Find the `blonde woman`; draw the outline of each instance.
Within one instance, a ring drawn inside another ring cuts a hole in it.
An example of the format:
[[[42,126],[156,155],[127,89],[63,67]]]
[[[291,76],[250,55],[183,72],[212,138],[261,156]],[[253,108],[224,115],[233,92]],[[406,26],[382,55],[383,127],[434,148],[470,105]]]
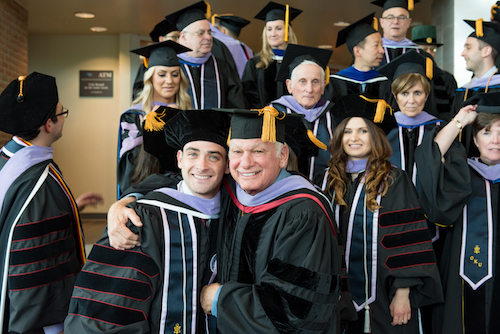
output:
[[[130,51],[145,57],[145,63],[147,70],[144,75],[144,88],[137,98],[133,101],[133,105],[121,115],[120,122],[117,175],[118,187],[118,197],[130,186],[141,181],[150,174],[171,171],[178,172],[174,160],[175,152],[172,153],[171,163],[161,163],[143,149],[143,130],[156,130],[161,129],[164,122],[176,113],[175,109],[191,109],[191,99],[187,93],[188,82],[180,68],[177,53],[185,52],[190,50],[172,41],[166,41]],[[161,107],[160,112],[156,112]]]
[[[272,101],[287,93],[286,85],[282,82],[276,82],[275,78],[281,63],[286,48],[289,43],[294,44],[298,44],[297,39],[289,23],[303,11],[273,2],[269,2],[254,18],[266,21],[262,34],[262,48],[261,52],[247,62],[241,80],[246,98],[251,108],[261,108],[267,105]]]

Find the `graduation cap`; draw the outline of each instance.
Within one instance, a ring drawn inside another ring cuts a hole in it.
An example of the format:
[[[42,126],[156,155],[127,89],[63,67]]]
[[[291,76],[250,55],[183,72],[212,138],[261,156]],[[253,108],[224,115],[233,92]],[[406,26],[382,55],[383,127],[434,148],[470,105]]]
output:
[[[492,47],[498,52],[500,52],[500,24],[493,22],[484,22],[482,18],[475,21],[471,20],[463,20],[468,24],[476,30],[467,37],[473,37],[483,41],[487,43]]]
[[[166,20],[177,27],[177,30],[181,31],[189,25],[194,22],[201,20],[207,19],[207,17],[211,17],[210,11],[210,7],[208,3],[204,1],[199,1],[199,2],[184,8],[166,16],[165,15]]]
[[[285,41],[288,41],[288,27],[291,23],[302,11],[302,10],[291,7],[288,4],[284,5],[276,3],[277,2],[270,1],[254,18],[265,21],[266,22],[278,20],[283,20],[285,23]]]
[[[173,31],[177,31],[177,28],[168,21],[167,20],[163,20],[155,26],[153,30],[149,34],[153,42],[159,42],[159,37],[164,36]]]
[[[432,57],[428,54],[420,51],[420,53],[415,50],[411,50],[393,60],[389,63],[377,69],[378,72],[389,78],[389,80],[393,81],[400,76],[409,73],[417,73],[422,75],[430,80],[443,74],[442,70],[438,68]]]
[[[340,98],[332,109],[332,113],[336,119],[338,123],[342,122],[344,119],[354,117],[362,117],[371,121],[383,130],[387,135],[396,125],[396,123],[391,106],[384,99],[370,98],[363,95],[350,94],[340,97]]]
[[[493,114],[500,114],[500,92],[492,92],[488,93],[480,93],[475,95],[464,101],[463,106],[472,105],[477,105],[476,112],[488,113]]]
[[[324,49],[305,46],[293,44],[289,44],[286,49],[280,68],[275,78],[276,81],[284,81],[290,77],[293,69],[299,65],[305,60],[309,60],[319,65],[325,72],[325,77],[329,79],[329,74],[327,68],[331,55],[334,51]]]
[[[414,4],[418,3],[421,1],[419,0],[376,0],[371,2],[371,3],[383,8],[383,11],[386,11],[387,9],[394,8],[403,8],[411,12],[414,8]]]
[[[181,112],[181,110],[165,106],[161,106],[155,111],[151,111],[146,117],[143,123],[143,147],[145,151],[154,156],[159,160],[162,170],[167,171],[178,171],[175,155],[178,150],[168,145],[165,140],[164,127],[165,124],[176,115]]]
[[[59,100],[57,87],[55,78],[41,73],[34,72],[26,77],[21,75],[18,79],[12,81],[5,89],[0,96],[0,131],[15,135],[29,133],[35,131],[43,125],[54,111]]]
[[[412,41],[419,45],[434,45],[438,47],[444,45],[441,43],[437,43],[436,34],[436,27],[431,25],[422,25],[413,27],[412,32]]]
[[[375,12],[374,12],[363,18],[343,29],[338,32],[336,47],[346,44],[350,52],[352,52],[353,48],[360,42],[370,35],[374,33],[378,32],[378,25],[375,16]]]
[[[230,15],[220,15],[222,16],[218,16],[219,20],[219,25],[224,27],[226,28],[237,35],[239,35],[241,31],[242,28],[246,26],[251,22],[241,17]]]
[[[208,141],[218,144],[227,149],[227,141],[229,130],[229,115],[224,113],[212,110],[188,110],[180,112],[173,117],[165,124],[164,131],[166,144],[172,147],[176,150],[182,150],[187,143],[195,141]]]
[[[494,21],[500,23],[500,1],[497,1],[491,8],[491,21]]]
[[[129,51],[131,52],[145,57],[144,64],[146,68],[160,65],[161,66],[180,66],[177,54],[191,51],[191,49],[185,47],[180,44],[170,40],[165,41],[157,43]]]

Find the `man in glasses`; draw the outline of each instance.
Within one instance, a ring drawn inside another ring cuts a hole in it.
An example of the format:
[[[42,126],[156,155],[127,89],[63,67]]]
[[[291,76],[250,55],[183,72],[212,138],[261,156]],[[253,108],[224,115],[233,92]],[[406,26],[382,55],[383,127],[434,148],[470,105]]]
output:
[[[241,83],[237,72],[227,62],[212,55],[212,47],[214,42],[209,22],[206,18],[207,5],[203,0],[166,16],[166,20],[175,25],[180,32],[179,44],[189,48],[193,51],[179,54],[182,69],[189,82],[188,94],[192,97],[192,109],[204,109],[229,107],[236,108],[244,108],[246,104]]]
[[[379,22],[383,30],[383,38],[384,56],[380,66],[382,66],[389,62],[398,56],[410,50],[418,48],[418,46],[406,37],[406,35],[411,23],[410,12],[413,8],[414,3],[420,2],[418,0],[374,0],[372,3],[383,8],[383,12]]]
[[[75,200],[68,188],[58,167],[52,159],[53,153],[52,144],[61,137],[68,110],[64,108],[59,100],[55,78],[35,72],[26,77],[22,76],[10,83],[0,96],[0,130],[15,136],[0,151],[0,283],[2,287],[0,303],[0,326],[8,333],[61,333],[75,279],[85,261],[84,246],[78,210],[89,204],[103,202],[99,194],[88,193]]]

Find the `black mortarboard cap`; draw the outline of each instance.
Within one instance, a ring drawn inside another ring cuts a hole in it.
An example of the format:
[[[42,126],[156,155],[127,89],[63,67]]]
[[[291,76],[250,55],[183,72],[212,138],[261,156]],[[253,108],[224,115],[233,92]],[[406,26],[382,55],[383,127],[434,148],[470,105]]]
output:
[[[271,1],[253,18],[263,20],[267,22],[270,21],[281,20],[286,21],[285,18],[286,6],[272,1]],[[295,19],[303,11],[292,7],[289,7],[289,23]]]
[[[370,35],[378,31],[373,27],[373,23],[375,14],[374,12],[369,15],[363,18],[343,29],[338,32],[336,47],[338,47],[346,43],[349,51],[352,53],[353,47]]]
[[[500,92],[491,92],[487,93],[480,93],[475,95],[464,101],[463,106],[472,105],[477,105],[476,112],[479,112],[495,114],[500,114]]]
[[[421,26],[417,26],[413,27],[412,32],[412,41],[417,44],[422,45],[430,45],[440,46],[444,45],[441,43],[437,43],[436,34],[436,27],[431,25],[419,25]]]
[[[219,16],[219,25],[225,27],[234,33],[238,35],[240,34],[241,29],[250,23],[251,22],[243,18],[237,16],[227,15],[221,15],[223,16]]]
[[[188,52],[192,50],[180,44],[170,40],[162,42],[153,44],[140,48],[129,51],[131,52],[140,55],[144,56],[147,60],[145,60],[145,65],[147,68],[160,65],[161,66],[180,66],[180,64],[177,55],[179,53]]]
[[[348,94],[340,97],[331,111],[337,121],[337,125],[346,118],[355,117],[362,117],[371,121],[383,130],[387,134],[397,125],[394,117],[392,114],[392,109],[386,101],[382,99],[372,99],[362,95],[352,94]]]
[[[421,51],[411,50],[393,60],[389,63],[377,69],[377,71],[387,77],[392,81],[402,75],[410,73],[418,73],[431,80],[443,74],[442,70],[438,68],[432,57],[428,54]]]
[[[305,60],[309,60],[314,62],[325,70],[329,62],[331,55],[333,51],[325,49],[311,47],[293,44],[288,44],[279,70],[275,78],[276,81],[284,81],[289,78],[293,69],[299,65]]]
[[[176,115],[181,112],[181,110],[165,106],[161,106],[155,111],[151,111],[146,117],[143,124],[143,146],[144,150],[158,159],[163,171],[177,171],[176,153],[177,149],[170,146],[165,142],[164,125]]]
[[[164,128],[166,144],[177,150],[182,150],[185,144],[195,141],[209,141],[218,144],[227,149],[227,141],[229,129],[229,115],[221,112],[210,110],[187,110],[181,112],[176,115],[166,123]]]
[[[285,125],[284,118],[294,114],[287,114],[277,110],[271,106],[267,106],[262,109],[257,110],[239,109],[215,109],[213,110],[225,112],[231,115],[231,127],[229,133],[229,139],[251,139],[260,138],[264,141],[277,142],[285,143]]]
[[[166,16],[166,20],[177,27],[177,30],[182,31],[186,27],[192,23],[200,20],[207,19],[206,13],[207,13],[208,4],[204,1],[199,1],[199,2],[184,8]]]
[[[150,32],[150,36],[153,42],[159,42],[159,37],[164,36],[173,31],[177,31],[177,28],[167,20],[163,20],[155,26],[153,30]]]
[[[493,22],[485,22],[481,19],[475,21],[471,20],[463,20],[468,24],[476,30],[470,34],[469,37],[473,37],[483,41],[487,43],[493,47],[497,52],[500,52],[500,24]]]
[[[55,78],[41,73],[34,72],[26,77],[22,76],[17,79],[12,81],[5,89],[0,96],[0,130],[13,135],[29,133],[34,131],[44,124],[55,109],[59,100],[57,87]]]
[[[383,12],[384,11],[388,9],[397,7],[400,8],[404,8],[408,10],[408,11],[412,11],[414,7],[414,3],[415,4],[420,2],[420,0],[376,0],[371,2],[371,3],[383,8]]]

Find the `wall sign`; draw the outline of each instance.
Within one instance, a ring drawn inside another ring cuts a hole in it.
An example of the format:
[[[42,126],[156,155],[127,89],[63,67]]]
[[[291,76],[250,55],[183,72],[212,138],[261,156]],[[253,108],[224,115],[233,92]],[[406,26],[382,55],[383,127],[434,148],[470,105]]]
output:
[[[80,71],[80,97],[113,97],[113,71]]]

